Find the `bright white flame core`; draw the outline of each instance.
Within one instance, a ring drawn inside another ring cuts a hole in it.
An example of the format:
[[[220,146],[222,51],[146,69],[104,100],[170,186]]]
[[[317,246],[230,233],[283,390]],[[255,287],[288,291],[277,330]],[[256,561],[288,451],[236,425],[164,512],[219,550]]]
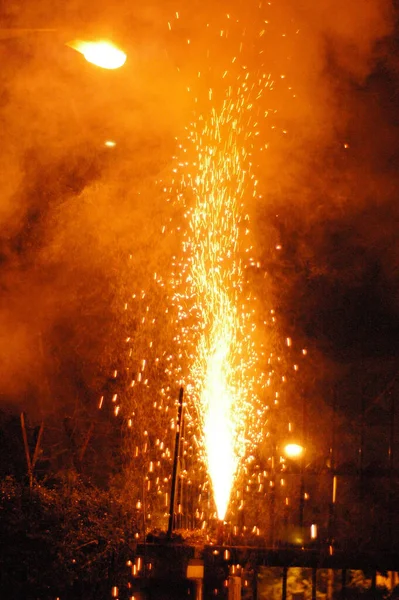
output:
[[[203,406],[207,407],[204,420],[204,433],[206,458],[209,474],[212,482],[214,498],[219,519],[223,519],[225,515],[229,501],[232,483],[238,467],[238,458],[235,451],[235,434],[234,427],[231,421],[231,413],[234,403],[234,397],[230,390],[227,378],[228,356],[228,348],[225,340],[220,340],[219,346],[210,358],[201,400]]]
[[[75,40],[66,44],[82,54],[88,62],[105,69],[116,69],[121,67],[126,61],[126,54],[111,43],[106,41],[89,42],[81,40]]]

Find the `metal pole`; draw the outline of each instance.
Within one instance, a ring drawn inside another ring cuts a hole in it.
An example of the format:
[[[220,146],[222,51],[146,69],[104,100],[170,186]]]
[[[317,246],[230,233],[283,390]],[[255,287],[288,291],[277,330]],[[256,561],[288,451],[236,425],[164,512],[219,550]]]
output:
[[[389,462],[389,496],[388,505],[389,521],[388,525],[389,539],[389,548],[392,553],[394,525],[393,520],[395,512],[394,475],[394,454],[395,432],[395,398],[392,389],[390,392],[390,430],[388,454]]]
[[[301,467],[301,475],[300,490],[299,511],[299,524],[301,532],[301,536],[303,532],[304,522],[304,515],[305,493],[305,482],[303,464],[302,462]]]
[[[241,577],[233,575],[230,575],[228,581],[228,600],[239,600],[241,597]]]
[[[253,571],[252,590],[252,600],[257,600],[258,596],[258,565],[256,564],[255,563]]]
[[[371,589],[371,596],[373,599],[374,600],[377,598],[377,592],[376,583],[377,573],[374,569],[372,574]]]
[[[336,451],[335,447],[336,433],[336,413],[337,393],[334,387],[333,397],[332,418],[332,426],[331,445],[329,455],[329,460],[330,462],[329,467],[332,478],[332,485],[330,502],[329,506],[328,529],[328,543],[330,548],[330,552],[333,552],[334,537],[335,531],[336,498],[337,485],[336,464]]]
[[[312,569],[312,590],[311,597],[312,595],[312,600],[316,600],[317,592],[317,569],[318,568],[314,567]]]
[[[270,481],[271,485],[270,487],[269,510],[269,547],[274,549],[275,545],[275,514],[276,492],[276,475],[275,471],[276,449],[273,444],[273,451],[271,469],[271,477]]]
[[[180,441],[181,449],[180,465],[181,473],[179,480],[177,482],[177,487],[178,491],[177,498],[177,503],[179,508],[178,513],[178,522],[180,528],[188,528],[187,517],[188,508],[187,505],[187,496],[188,492],[187,487],[187,480],[185,476],[186,470],[184,452],[185,430],[185,423],[184,418],[181,423]]]
[[[195,600],[203,600],[203,580],[199,578],[195,580]]]
[[[299,510],[299,524],[301,533],[301,537],[303,534],[304,520],[305,498],[305,483],[304,460],[303,455],[301,455],[300,460],[300,487]],[[306,426],[307,418],[307,410],[305,394],[303,392],[302,403],[302,445],[305,449],[306,446],[307,432]],[[305,542],[304,535],[302,540]]]
[[[327,570],[327,592],[326,596],[327,600],[333,600],[334,584],[334,570],[330,568],[330,569]]]
[[[365,440],[365,423],[366,409],[365,392],[362,388],[361,407],[361,422],[360,435],[358,455],[359,455],[359,461],[358,465],[360,482],[360,503],[362,507],[362,505],[364,490],[364,462]]]
[[[283,567],[282,582],[282,600],[287,600],[287,585],[288,567],[286,566]]]
[[[167,538],[171,539],[173,529],[174,515],[174,510],[176,490],[176,485],[178,464],[179,460],[180,448],[180,438],[182,426],[183,398],[183,387],[180,387],[179,398],[178,414],[176,426],[175,446],[174,455],[173,469],[172,473],[171,492],[170,498],[169,521],[168,525]]]
[[[145,482],[145,478],[143,478],[142,492],[143,502],[142,510],[143,522],[143,545],[144,549],[143,566],[143,574],[145,580],[147,576],[147,551],[146,528],[146,497]]]
[[[341,574],[341,600],[346,600],[346,570],[347,569],[343,568]]]

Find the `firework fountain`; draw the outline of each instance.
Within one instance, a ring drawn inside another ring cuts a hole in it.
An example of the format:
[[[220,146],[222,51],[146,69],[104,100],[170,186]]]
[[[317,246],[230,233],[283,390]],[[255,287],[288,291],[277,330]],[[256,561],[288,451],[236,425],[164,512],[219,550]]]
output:
[[[191,358],[186,383],[192,406],[190,414],[198,423],[201,448],[211,481],[218,517],[223,520],[227,509],[231,490],[240,462],[246,456],[251,424],[250,420],[256,399],[254,390],[257,380],[257,355],[252,333],[250,300],[245,294],[245,286],[243,257],[251,248],[245,245],[248,230],[243,200],[245,193],[254,192],[255,187],[244,142],[249,138],[243,121],[247,107],[243,96],[226,98],[219,113],[213,108],[208,119],[200,118],[198,123],[193,125],[189,140],[192,144],[194,175],[183,178],[184,190],[190,198],[191,204],[186,213],[188,227],[183,246],[183,262],[178,265],[174,281],[176,288],[174,299],[178,306],[181,335],[179,341]]]
[[[247,266],[256,267],[251,240],[247,202],[257,197],[257,183],[252,164],[260,127],[261,107],[258,100],[274,86],[270,74],[257,71],[252,74],[248,71],[241,41],[238,45],[239,54],[231,58],[230,70],[221,72],[216,91],[208,88],[206,100],[188,129],[187,142],[181,146],[182,155],[176,170],[180,175],[177,197],[184,207],[186,227],[182,242],[182,256],[175,266],[172,282],[174,288],[173,301],[178,310],[178,343],[188,358],[183,379],[189,398],[188,414],[197,433],[198,445],[210,478],[218,518],[224,520],[234,482],[243,463],[259,440],[263,415],[267,407],[262,394],[266,382],[261,367],[265,352],[257,334],[254,314],[255,298],[251,296],[246,275]],[[218,32],[221,37],[228,35],[231,16],[226,14],[226,29]]]
[[[268,148],[265,130],[274,83],[271,74],[263,68],[262,47],[264,30],[257,27],[265,21],[261,5],[258,21],[251,16],[251,34],[239,19],[227,13],[206,26],[209,37],[228,45],[228,69],[222,60],[215,64],[205,48],[203,63],[210,62],[203,71],[197,73],[197,86],[188,86],[193,118],[186,128],[186,135],[178,140],[178,150],[170,173],[161,182],[174,217],[161,229],[166,246],[175,248],[172,267],[154,275],[152,284],[147,290],[137,289],[125,307],[134,310],[134,328],[127,337],[128,361],[125,393],[113,396],[115,414],[122,412],[132,433],[128,449],[145,481],[146,502],[140,501],[151,512],[163,497],[164,518],[168,512],[177,389],[183,385],[185,392],[185,422],[181,456],[184,463],[179,475],[190,487],[192,496],[197,495],[196,526],[212,518],[212,503],[216,508],[215,518],[225,519],[235,482],[242,476],[244,490],[256,478],[258,492],[264,494],[269,473],[253,465],[255,446],[268,435],[269,408],[278,404],[277,380],[281,380],[277,355],[265,341],[274,327],[274,315],[269,306],[261,316],[253,289],[253,277],[264,277],[257,257],[250,225],[250,212],[258,197],[257,164]],[[242,508],[244,500],[237,489],[233,501]],[[181,18],[177,12],[175,21],[168,24],[171,32]]]

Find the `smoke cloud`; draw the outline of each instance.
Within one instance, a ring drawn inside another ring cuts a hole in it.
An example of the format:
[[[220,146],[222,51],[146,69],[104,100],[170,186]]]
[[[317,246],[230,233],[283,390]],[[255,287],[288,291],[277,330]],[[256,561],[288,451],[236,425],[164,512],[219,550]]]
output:
[[[193,95],[207,95],[208,87],[223,90],[222,74],[242,40],[248,51],[248,68],[269,70],[276,84],[265,101],[270,115],[261,124],[267,150],[262,153],[257,174],[263,198],[250,207],[258,253],[271,284],[282,326],[304,341],[311,339],[333,356],[370,338],[370,346],[389,352],[386,331],[398,328],[397,176],[394,170],[398,149],[394,100],[397,89],[397,68],[392,58],[395,17],[393,3],[387,0],[323,1],[276,1],[260,10],[257,3],[225,2],[220,4],[197,2],[151,2],[138,7],[130,2],[71,2],[58,4],[41,0],[2,6],[1,20],[9,30],[1,33],[2,92],[0,114],[3,135],[0,150],[2,163],[0,209],[1,237],[0,365],[3,397],[33,411],[64,410],[73,394],[84,394],[90,403],[98,392],[120,344],[124,306],[131,282],[144,287],[159,267],[166,269],[174,249],[160,241],[160,229],[174,215],[165,200],[160,181],[171,177],[172,157],[176,152],[176,141],[191,120]],[[109,37],[125,48],[129,58],[125,68],[114,72],[99,71],[61,42],[84,37]],[[226,12],[231,16],[231,36],[222,38],[213,35],[219,24],[226,24]],[[105,145],[107,139],[116,141],[114,149]],[[44,393],[44,381],[53,391]],[[278,240],[283,250],[274,251]]]

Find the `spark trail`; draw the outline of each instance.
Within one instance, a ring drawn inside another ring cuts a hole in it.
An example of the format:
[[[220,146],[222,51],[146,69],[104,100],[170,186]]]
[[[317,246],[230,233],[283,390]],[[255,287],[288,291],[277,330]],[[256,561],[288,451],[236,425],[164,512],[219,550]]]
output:
[[[255,326],[252,318],[251,299],[245,292],[245,266],[251,246],[248,241],[248,217],[245,213],[244,196],[256,194],[256,181],[251,173],[250,152],[255,123],[252,123],[251,105],[247,99],[250,89],[246,78],[234,88],[230,87],[220,110],[212,108],[207,119],[201,117],[194,123],[189,137],[193,154],[191,167],[195,174],[183,178],[186,195],[192,195],[191,205],[186,214],[188,229],[184,243],[183,278],[183,290],[175,294],[179,309],[179,318],[182,330],[181,343],[191,357],[187,386],[201,430],[200,436],[203,454],[210,478],[219,520],[225,517],[233,484],[241,462],[246,455],[256,415],[256,393],[262,384],[257,365],[259,357],[253,337]]]

